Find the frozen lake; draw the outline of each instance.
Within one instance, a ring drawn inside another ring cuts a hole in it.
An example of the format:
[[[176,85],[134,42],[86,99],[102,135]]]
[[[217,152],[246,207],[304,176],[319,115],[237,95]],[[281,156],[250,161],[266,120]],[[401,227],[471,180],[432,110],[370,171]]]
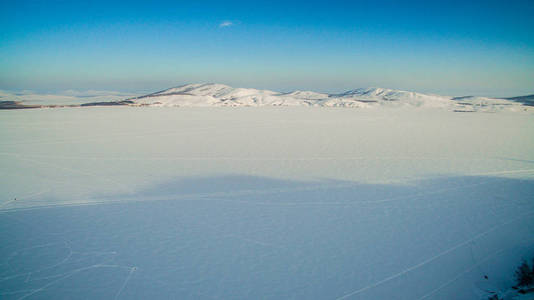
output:
[[[502,291],[513,285],[513,271],[522,258],[531,258],[534,251],[534,115],[530,113],[460,113],[428,109],[220,108],[143,108],[117,107],[0,111],[0,240],[0,299],[344,299],[487,299],[489,291]]]

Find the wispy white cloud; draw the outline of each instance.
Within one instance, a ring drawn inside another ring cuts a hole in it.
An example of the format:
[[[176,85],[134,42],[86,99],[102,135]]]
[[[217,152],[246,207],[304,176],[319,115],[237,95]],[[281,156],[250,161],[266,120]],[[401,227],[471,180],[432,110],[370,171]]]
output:
[[[219,28],[223,28],[228,27],[235,25],[235,23],[231,21],[224,21],[219,24]]]

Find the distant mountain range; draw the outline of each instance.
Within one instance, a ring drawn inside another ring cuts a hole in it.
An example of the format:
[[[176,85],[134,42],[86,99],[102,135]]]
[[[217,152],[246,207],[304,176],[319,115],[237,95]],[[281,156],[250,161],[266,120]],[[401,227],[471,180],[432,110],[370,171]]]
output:
[[[189,84],[138,97],[127,99],[137,105],[172,107],[208,107],[231,106],[299,106],[334,107],[349,107],[368,108],[384,106],[397,107],[425,107],[444,108],[459,111],[486,111],[509,110],[522,110],[522,104],[528,105],[532,103],[532,96],[517,97],[505,99],[469,96],[461,97],[452,97],[381,88],[360,88],[337,94],[329,94],[310,91],[295,91],[287,93],[282,93],[273,91],[243,88],[234,88],[226,85],[209,83],[207,84]]]
[[[80,106],[103,106],[118,105],[141,106],[180,107],[236,107],[251,106],[255,107],[270,106],[292,106],[369,108],[378,107],[424,107],[441,108],[461,112],[490,111],[517,111],[526,110],[528,106],[534,106],[534,95],[506,98],[495,98],[468,96],[460,97],[453,97],[381,88],[360,88],[337,94],[329,94],[310,91],[295,91],[287,93],[246,88],[235,88],[221,84],[208,83],[204,84],[189,84],[168,89],[142,96],[133,97],[118,101],[103,101],[80,104],[60,105],[29,105],[23,102],[9,101],[0,101],[0,108],[8,109],[21,108]]]

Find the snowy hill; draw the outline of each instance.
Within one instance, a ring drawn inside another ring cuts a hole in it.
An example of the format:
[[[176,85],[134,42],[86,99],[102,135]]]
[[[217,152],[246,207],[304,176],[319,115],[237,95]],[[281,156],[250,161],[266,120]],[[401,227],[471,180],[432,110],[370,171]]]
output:
[[[397,90],[373,87],[371,88],[361,88],[353,90],[337,95],[338,97],[346,99],[354,99],[352,100],[368,103],[375,103],[383,105],[408,106],[416,106],[447,107],[452,105],[450,97],[446,97],[437,95],[430,95],[413,92]]]
[[[456,111],[488,111],[511,110],[523,110],[520,103],[511,100],[468,96],[456,98],[452,97],[373,87],[369,88],[360,88],[337,94],[329,94],[310,91],[296,91],[285,93],[267,90],[261,90],[249,88],[235,88],[221,84],[206,83],[208,84],[189,84],[130,99],[135,105],[173,107],[209,107],[230,106],[234,107],[245,106],[309,106],[332,107],[353,107],[364,108],[385,106],[386,107],[424,107],[441,108]]]
[[[186,85],[131,99],[137,103],[143,105],[166,106],[202,107],[211,106],[273,106],[310,105],[308,98],[290,94],[284,94],[272,91],[244,88],[233,88],[229,86],[221,84],[189,84]]]

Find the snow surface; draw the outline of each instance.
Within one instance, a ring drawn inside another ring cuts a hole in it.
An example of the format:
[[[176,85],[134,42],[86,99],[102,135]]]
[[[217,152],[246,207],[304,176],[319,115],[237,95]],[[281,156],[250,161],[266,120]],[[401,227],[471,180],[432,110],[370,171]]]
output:
[[[509,100],[478,97],[462,97],[460,104],[455,97],[424,94],[413,92],[379,88],[361,88],[338,94],[328,94],[309,91],[296,91],[288,93],[283,93],[266,90],[235,88],[226,85],[210,83],[206,84],[190,84],[135,98],[131,98],[137,105],[193,107],[244,106],[308,106],[331,107],[354,107],[358,108],[381,107],[429,107],[460,111],[478,111],[493,112],[502,110],[517,111],[529,109],[516,102]]]
[[[0,111],[0,240],[0,299],[326,299],[487,299],[490,291],[505,292],[513,285],[513,273],[522,258],[530,259],[534,251],[534,120],[531,113],[502,111],[491,114],[462,114],[436,108],[384,108],[355,110],[320,107],[222,108],[95,107],[13,111]],[[217,87],[219,97],[249,97],[248,91]],[[196,97],[212,97],[212,91],[200,91],[198,85],[186,91]],[[253,93],[272,97],[266,91]]]

